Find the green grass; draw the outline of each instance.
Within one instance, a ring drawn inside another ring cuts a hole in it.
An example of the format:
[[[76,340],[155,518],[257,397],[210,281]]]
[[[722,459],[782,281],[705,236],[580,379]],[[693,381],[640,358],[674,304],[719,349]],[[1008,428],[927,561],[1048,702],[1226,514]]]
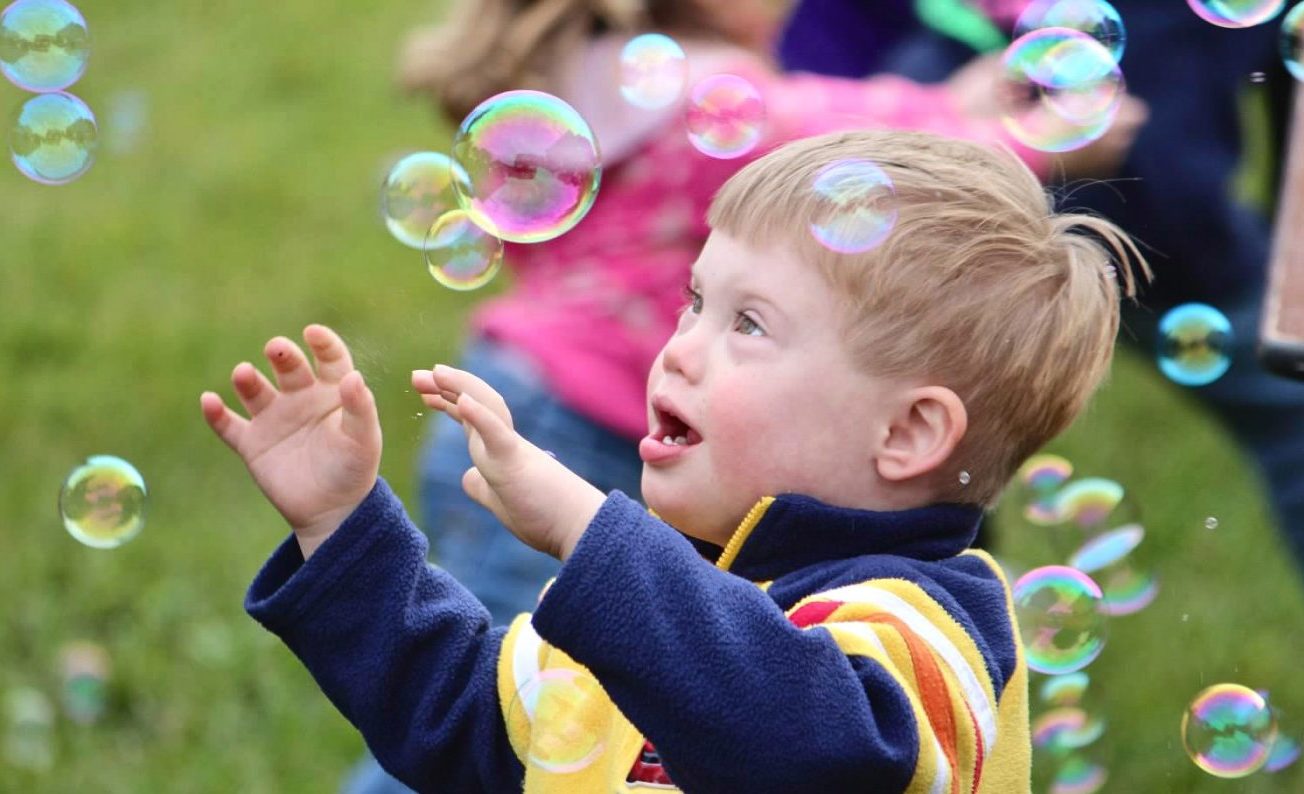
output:
[[[0,791],[320,792],[333,790],[362,744],[291,655],[244,614],[240,603],[249,580],[285,531],[231,454],[209,434],[197,411],[200,390],[225,387],[233,364],[257,356],[266,338],[324,320],[342,330],[378,396],[387,444],[382,471],[405,497],[411,495],[422,408],[405,386],[409,369],[454,356],[467,309],[484,296],[448,292],[431,282],[417,256],[390,239],[377,220],[377,188],[385,167],[403,152],[446,144],[425,105],[400,98],[389,85],[392,55],[404,30],[429,18],[430,5],[415,1],[362,6],[340,0],[218,3],[86,0],[95,48],[88,73],[73,89],[100,113],[102,134],[111,136],[113,98],[137,90],[148,98],[148,121],[135,150],[105,151],[85,178],[58,189],[32,184],[7,165],[0,169],[0,578],[0,690],[25,684],[58,695],[57,652],[65,641],[86,638],[106,645],[114,662],[109,714],[91,728],[58,720],[55,767],[42,774],[0,764]],[[1298,791],[1304,784],[1301,771],[1231,784],[1205,777],[1184,758],[1176,726],[1186,701],[1204,684],[1229,679],[1268,689],[1301,729],[1304,706],[1297,661],[1304,655],[1304,596],[1264,508],[1261,489],[1230,442],[1176,389],[1160,381],[1147,361],[1125,358],[1095,407],[1055,449],[1074,460],[1080,472],[1114,477],[1127,485],[1151,533],[1144,547],[1164,577],[1161,597],[1147,612],[1115,621],[1105,654],[1092,666],[1092,704],[1110,723],[1099,749],[1116,791]],[[96,452],[125,456],[145,474],[152,496],[148,525],[139,539],[108,553],[79,546],[62,530],[54,507],[59,485],[74,465]],[[1024,565],[1058,561],[1046,539],[1011,523],[1004,555]],[[5,83],[0,102],[15,107],[24,96]],[[1202,528],[1207,514],[1221,519],[1218,531]]]

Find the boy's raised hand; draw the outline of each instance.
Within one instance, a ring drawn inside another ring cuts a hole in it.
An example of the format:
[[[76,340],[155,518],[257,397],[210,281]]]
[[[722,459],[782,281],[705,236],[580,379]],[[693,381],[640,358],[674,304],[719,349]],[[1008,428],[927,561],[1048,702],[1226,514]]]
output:
[[[463,487],[467,494],[489,510],[520,539],[532,547],[565,560],[605,499],[603,493],[513,430],[512,416],[503,398],[483,380],[465,371],[439,364],[432,370],[414,370],[411,383],[428,407],[442,411],[462,424],[474,466],[463,475]]]
[[[347,346],[333,330],[321,325],[309,325],[303,335],[316,361],[315,373],[297,344],[285,337],[272,338],[263,349],[277,381],[275,386],[251,364],[243,361],[234,368],[231,379],[238,398],[249,415],[248,420],[227,407],[216,392],[204,392],[200,398],[204,418],[217,435],[243,459],[256,483],[293,529],[305,560],[326,540],[372,489],[378,475],[382,438],[374,397],[353,365]]]

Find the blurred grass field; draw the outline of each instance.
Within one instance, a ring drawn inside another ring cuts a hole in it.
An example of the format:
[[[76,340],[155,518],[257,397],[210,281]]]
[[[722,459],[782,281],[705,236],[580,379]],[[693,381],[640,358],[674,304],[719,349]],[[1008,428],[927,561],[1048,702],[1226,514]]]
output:
[[[103,146],[99,160],[82,180],[57,189],[29,183],[6,163],[0,172],[0,539],[0,690],[33,685],[58,698],[57,649],[71,639],[103,643],[114,661],[109,714],[94,727],[58,720],[55,767],[39,773],[0,763],[0,792],[331,792],[363,745],[294,658],[242,612],[243,590],[286,529],[198,415],[198,394],[207,387],[224,390],[233,364],[257,356],[265,339],[322,320],[344,333],[379,400],[386,445],[382,474],[410,498],[424,409],[406,387],[408,370],[455,356],[466,311],[485,294],[456,294],[434,284],[417,255],[389,238],[377,216],[377,189],[387,165],[408,150],[444,148],[448,137],[425,105],[399,97],[390,84],[392,55],[405,29],[432,19],[433,5],[415,0],[364,6],[339,0],[211,3],[80,2],[92,29],[93,53],[87,75],[72,89],[99,113]],[[1304,790],[1304,770],[1227,782],[1205,776],[1184,757],[1177,725],[1186,703],[1203,685],[1230,680],[1261,688],[1304,730],[1304,592],[1267,513],[1260,485],[1227,437],[1198,410],[1192,397],[1158,378],[1147,358],[1124,355],[1107,389],[1073,430],[1051,448],[1073,460],[1080,474],[1107,475],[1127,485],[1150,533],[1144,546],[1163,578],[1160,598],[1147,611],[1113,621],[1109,645],[1091,669],[1090,705],[1109,722],[1096,756],[1110,771],[1109,792],[1291,792]],[[59,485],[74,465],[97,452],[123,456],[143,472],[152,494],[148,525],[138,539],[112,552],[81,547],[61,529],[55,506]],[[1024,566],[1060,562],[1045,537],[1022,530],[1001,554]],[[135,145],[126,146],[112,108],[143,99],[147,114]],[[0,84],[0,105],[15,109],[25,95]]]

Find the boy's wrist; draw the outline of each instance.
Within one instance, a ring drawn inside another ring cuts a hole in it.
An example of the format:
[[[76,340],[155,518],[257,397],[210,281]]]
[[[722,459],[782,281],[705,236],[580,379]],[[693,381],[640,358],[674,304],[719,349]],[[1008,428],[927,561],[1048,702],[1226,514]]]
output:
[[[570,557],[579,541],[606,500],[606,495],[586,481],[580,480],[582,487],[574,494],[572,507],[566,511],[570,518],[562,525],[558,542],[557,557],[564,562]]]
[[[321,515],[306,526],[291,526],[305,563],[312,554],[336,532],[362,502],[351,506],[338,508]]]

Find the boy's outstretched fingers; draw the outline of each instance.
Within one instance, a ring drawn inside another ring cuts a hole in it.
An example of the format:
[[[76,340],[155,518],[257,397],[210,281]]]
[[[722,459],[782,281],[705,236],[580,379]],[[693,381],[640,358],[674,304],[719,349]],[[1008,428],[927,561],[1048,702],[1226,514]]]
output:
[[[517,435],[513,429],[501,419],[497,413],[478,401],[468,393],[463,392],[459,397],[456,405],[462,418],[479,434],[488,453],[493,456],[504,456],[513,452],[516,448]]]
[[[316,363],[317,377],[324,382],[337,383],[354,368],[348,348],[340,337],[329,327],[318,324],[311,324],[304,329],[303,338],[312,351]]]
[[[248,362],[241,362],[232,370],[231,381],[238,398],[250,417],[255,416],[274,400],[277,392],[270,382],[258,369]]]
[[[264,354],[272,366],[279,389],[287,392],[307,388],[315,382],[316,378],[302,350],[291,340],[282,335],[269,340],[264,349]]]
[[[247,420],[231,411],[225,404],[220,395],[210,391],[206,391],[201,394],[201,410],[207,423],[219,437],[231,448],[238,451],[239,440],[245,428],[249,424]]]
[[[511,412],[501,394],[484,380],[470,372],[446,365],[438,364],[431,371],[430,382],[434,388],[423,388],[427,385],[424,377],[420,382],[414,377],[413,384],[422,394],[438,394],[451,403],[456,404],[461,394],[468,393],[481,405],[492,411],[509,428],[514,427]]]
[[[365,444],[380,443],[380,426],[374,396],[366,384],[360,371],[352,370],[344,376],[339,385],[342,411],[341,416],[341,428],[345,433],[356,441]]]

